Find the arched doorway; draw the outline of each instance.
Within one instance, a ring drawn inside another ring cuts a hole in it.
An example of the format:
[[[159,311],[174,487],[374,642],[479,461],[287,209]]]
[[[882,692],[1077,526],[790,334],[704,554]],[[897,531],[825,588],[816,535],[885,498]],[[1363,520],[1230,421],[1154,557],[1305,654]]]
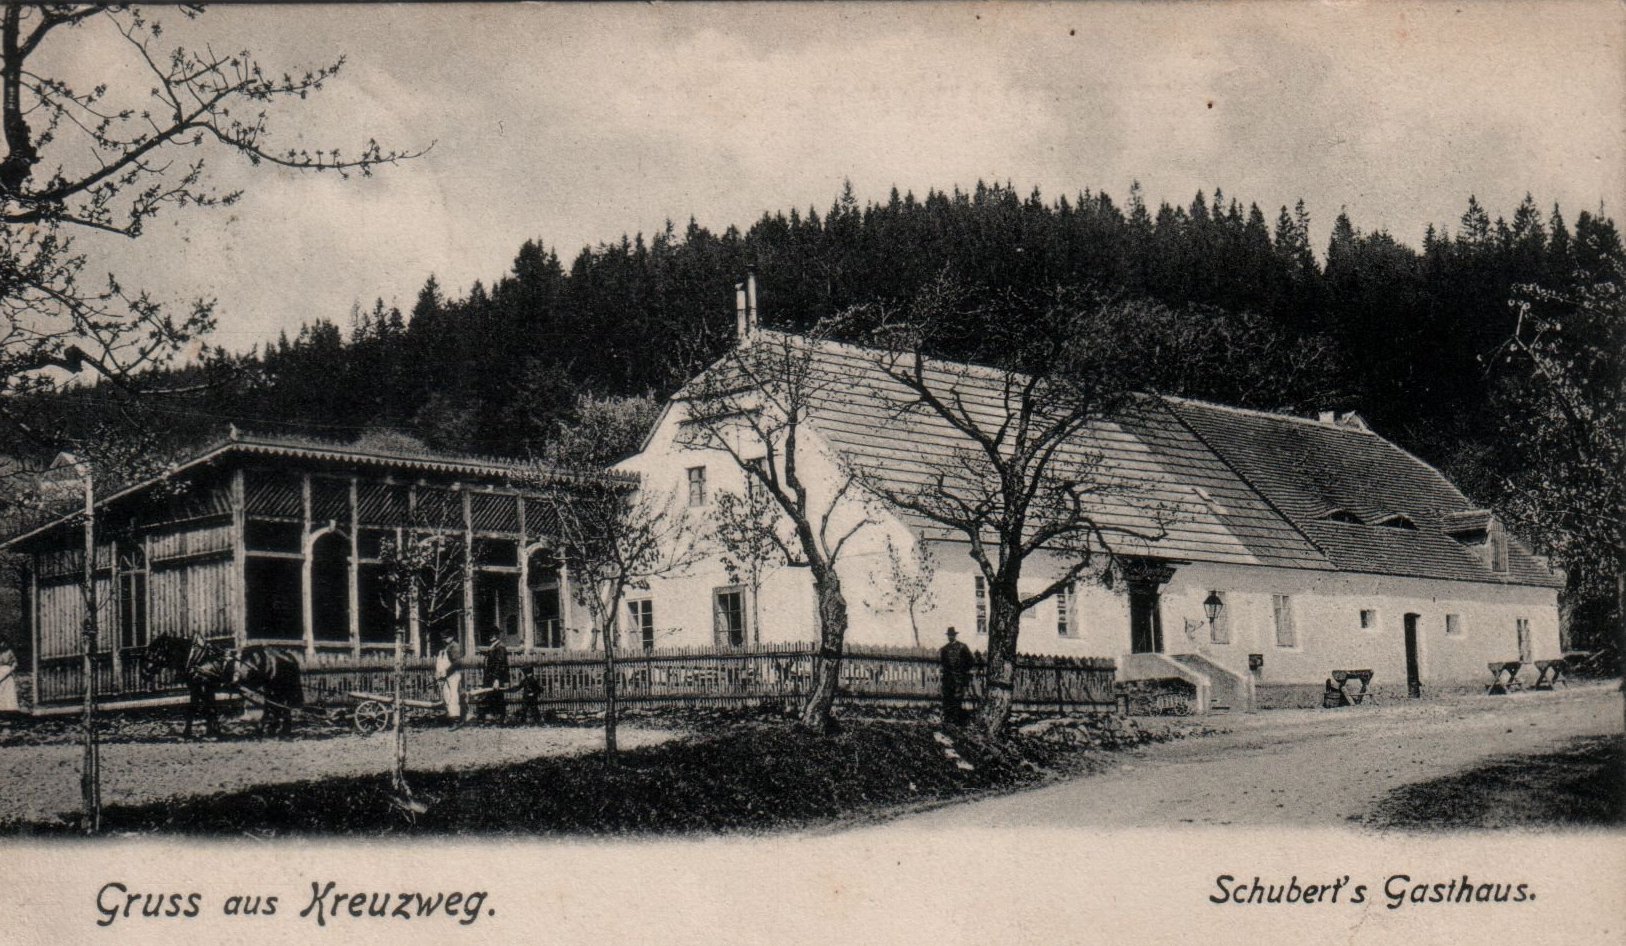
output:
[[[348,642],[350,638],[351,585],[350,572],[350,539],[344,533],[334,530],[320,535],[313,544],[311,552],[311,614],[313,639],[318,642]]]

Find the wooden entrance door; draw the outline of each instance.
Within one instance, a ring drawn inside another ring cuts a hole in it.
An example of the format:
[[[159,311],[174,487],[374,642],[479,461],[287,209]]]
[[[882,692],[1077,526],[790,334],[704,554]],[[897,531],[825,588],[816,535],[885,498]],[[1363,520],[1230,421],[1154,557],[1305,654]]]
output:
[[[1414,613],[1406,613],[1404,617],[1404,639],[1408,696],[1415,699],[1421,697],[1421,683],[1417,636],[1419,615]]]
[[[1129,599],[1131,631],[1131,653],[1162,653],[1163,644],[1160,614],[1160,596],[1157,585],[1148,583],[1131,584],[1128,595]]]

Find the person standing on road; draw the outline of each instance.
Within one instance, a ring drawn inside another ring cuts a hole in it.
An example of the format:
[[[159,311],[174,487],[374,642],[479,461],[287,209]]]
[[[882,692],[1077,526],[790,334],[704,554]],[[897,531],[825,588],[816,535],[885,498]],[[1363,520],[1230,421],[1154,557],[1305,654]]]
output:
[[[947,642],[939,651],[943,723],[948,726],[960,726],[966,721],[963,703],[964,693],[969,684],[974,661],[969,647],[958,640],[956,629],[951,625],[946,631]]]
[[[440,651],[435,664],[435,678],[445,705],[448,719],[454,731],[461,723],[462,713],[461,696],[462,671],[458,665],[461,655],[461,650],[453,639]]]
[[[20,711],[16,676],[18,661],[13,648],[8,644],[0,643],[0,713],[14,713]]]
[[[487,652],[484,664],[483,686],[491,689],[482,699],[479,714],[482,721],[493,715],[500,724],[506,717],[506,696],[505,689],[508,685],[510,674],[509,658],[499,629]]]

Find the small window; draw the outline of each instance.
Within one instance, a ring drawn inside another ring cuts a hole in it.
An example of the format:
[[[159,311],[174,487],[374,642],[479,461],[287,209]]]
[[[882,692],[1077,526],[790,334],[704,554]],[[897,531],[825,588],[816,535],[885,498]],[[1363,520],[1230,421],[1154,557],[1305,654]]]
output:
[[[974,576],[975,605],[975,628],[977,634],[985,636],[988,632],[988,609],[986,579],[981,576]]]
[[[1376,629],[1378,622],[1376,609],[1363,609],[1359,613],[1360,627],[1365,630]]]
[[[1516,627],[1518,658],[1522,663],[1530,663],[1533,658],[1530,621],[1526,618],[1517,618]]]
[[[148,606],[147,573],[143,571],[134,571],[121,574],[119,579],[120,615],[120,645],[125,648],[144,647],[148,642]]]
[[[736,586],[714,589],[714,638],[717,646],[740,647],[746,644],[747,634],[744,590]]]
[[[654,650],[655,634],[652,598],[628,602],[630,630],[634,639],[645,653]]]
[[[705,506],[707,501],[706,467],[689,467],[687,471],[688,493],[688,505],[692,507]]]
[[[1460,614],[1449,613],[1445,615],[1445,634],[1449,637],[1456,637],[1461,636],[1462,632]]]
[[[279,552],[297,554],[303,553],[303,527],[298,523],[248,519],[245,524],[245,543],[249,551]]]
[[[357,536],[357,548],[359,558],[363,560],[378,561],[382,558],[386,540],[393,545],[395,538],[394,530],[366,529],[361,529]]]
[[[1076,582],[1071,582],[1064,586],[1057,596],[1057,636],[1071,638],[1078,636],[1076,621],[1076,599],[1077,589]]]
[[[518,567],[518,544],[513,540],[476,538],[473,545],[475,560],[479,566],[510,568]]]
[[[1272,595],[1277,646],[1285,648],[1297,647],[1298,643],[1292,605],[1291,595]]]

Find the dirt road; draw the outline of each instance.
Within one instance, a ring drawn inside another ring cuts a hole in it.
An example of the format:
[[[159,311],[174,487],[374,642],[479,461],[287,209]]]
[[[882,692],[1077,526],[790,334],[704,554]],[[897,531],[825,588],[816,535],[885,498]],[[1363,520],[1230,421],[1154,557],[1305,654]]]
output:
[[[1335,710],[1273,711],[1259,714],[1215,717],[1212,723],[1231,732],[1152,746],[1124,754],[1122,764],[1107,772],[1025,792],[923,812],[892,823],[909,828],[982,827],[1236,825],[1341,825],[1363,814],[1378,799],[1399,786],[1456,772],[1487,759],[1539,753],[1562,745],[1575,737],[1622,732],[1621,695],[1612,687],[1588,686],[1556,691]]]
[[[102,747],[103,805],[133,804],[181,796],[214,794],[263,785],[329,777],[388,772],[393,764],[393,742],[387,735],[366,737],[349,734],[330,738],[282,740],[234,739],[228,741],[111,743]],[[603,730],[589,727],[466,727],[456,732],[433,728],[411,733],[408,764],[414,769],[465,769],[516,762],[541,756],[593,751],[602,746]],[[0,746],[0,820],[44,820],[78,811],[81,750],[75,745],[20,746]],[[660,742],[672,734],[660,730],[624,725],[617,739],[624,749]]]

